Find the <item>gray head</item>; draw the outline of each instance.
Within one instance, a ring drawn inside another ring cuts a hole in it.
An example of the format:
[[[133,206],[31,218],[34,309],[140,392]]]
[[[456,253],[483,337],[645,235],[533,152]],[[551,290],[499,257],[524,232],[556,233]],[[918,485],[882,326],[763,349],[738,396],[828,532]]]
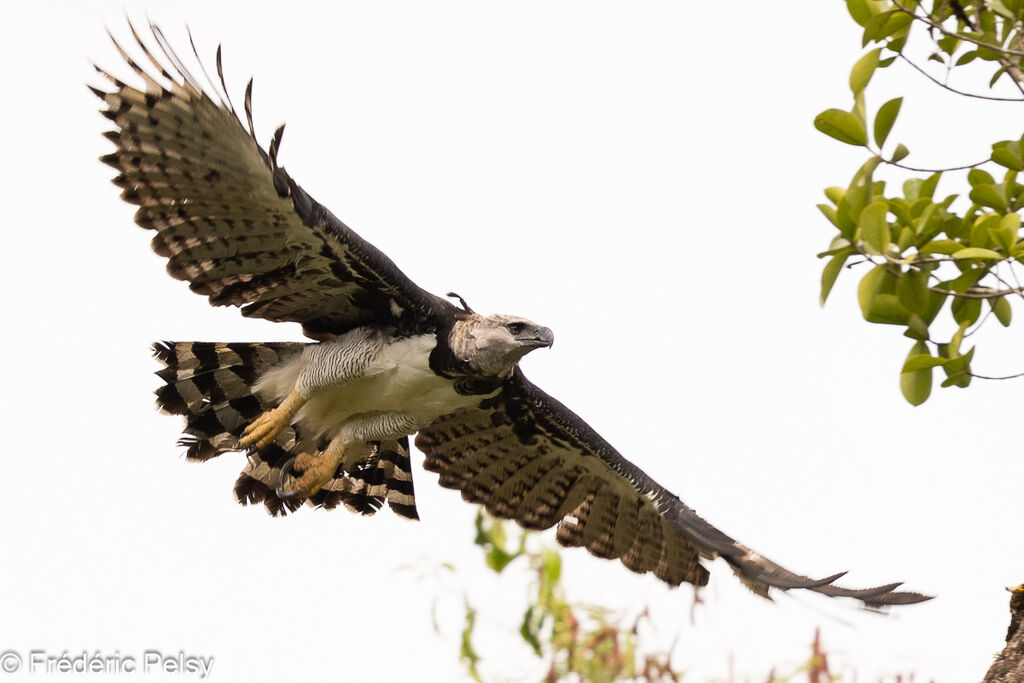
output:
[[[481,375],[507,377],[521,358],[534,349],[552,346],[554,337],[550,329],[524,318],[507,315],[482,316],[473,312],[455,322],[449,338],[449,344],[455,356]]]

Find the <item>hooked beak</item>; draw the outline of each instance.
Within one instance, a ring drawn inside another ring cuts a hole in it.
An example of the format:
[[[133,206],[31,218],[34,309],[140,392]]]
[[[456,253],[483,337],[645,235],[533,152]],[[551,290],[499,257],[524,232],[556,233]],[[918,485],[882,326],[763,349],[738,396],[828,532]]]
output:
[[[545,347],[549,348],[553,346],[554,336],[552,330],[546,327],[539,326],[530,330],[524,335],[517,340],[532,349]]]

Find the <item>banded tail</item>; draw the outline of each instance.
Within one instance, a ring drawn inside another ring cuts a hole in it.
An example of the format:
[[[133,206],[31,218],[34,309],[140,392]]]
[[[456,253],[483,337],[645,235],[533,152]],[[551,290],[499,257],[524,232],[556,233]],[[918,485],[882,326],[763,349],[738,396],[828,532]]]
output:
[[[156,391],[158,407],[165,413],[185,416],[186,426],[178,445],[186,447],[187,460],[204,461],[228,451],[240,450],[236,442],[248,424],[274,405],[251,390],[264,371],[302,352],[308,344],[290,342],[266,343],[159,342],[153,345],[154,356],[166,366],[156,374],[166,383]],[[304,437],[300,424],[293,424],[282,432],[269,447],[248,452],[248,462],[235,484],[234,493],[240,504],[262,503],[272,515],[282,515],[295,510],[308,500],[312,505],[332,509],[342,503],[354,513],[373,514],[386,502],[395,513],[406,518],[417,519],[407,438],[352,446],[334,477],[310,498],[280,498],[276,492],[282,466],[301,451],[322,451],[328,440],[312,441]]]

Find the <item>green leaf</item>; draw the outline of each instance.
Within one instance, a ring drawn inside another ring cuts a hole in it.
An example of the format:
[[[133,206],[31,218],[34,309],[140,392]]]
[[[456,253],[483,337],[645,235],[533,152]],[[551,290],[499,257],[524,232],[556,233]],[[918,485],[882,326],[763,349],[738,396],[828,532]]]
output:
[[[947,375],[947,379],[942,383],[941,387],[957,386],[965,389],[971,383],[970,365],[975,349],[971,348],[966,354],[960,355],[958,353],[947,363],[943,365],[943,370]],[[962,335],[962,328],[958,334]],[[955,343],[959,346],[959,340]],[[949,346],[953,347],[953,341]],[[948,349],[951,355],[954,353]],[[955,340],[957,335],[953,335]]]
[[[538,635],[544,623],[544,616],[542,613],[539,619],[534,619],[534,605],[530,605],[524,615],[519,631],[520,634],[538,657],[542,657],[543,653],[540,641]]]
[[[928,353],[928,348],[924,341],[917,341],[912,348],[900,376],[900,385],[903,396],[911,405],[917,406],[923,404],[930,395],[932,387],[932,365],[909,370],[907,367],[913,359],[926,358],[930,361],[937,361],[936,365],[941,364],[942,360],[932,358]]]
[[[970,230],[970,247],[989,248],[992,243],[992,230],[998,228],[1002,217],[997,214],[987,213],[976,218]]]
[[[987,259],[1003,259],[1002,255],[990,249],[974,247],[967,247],[959,250],[953,253],[952,257],[956,259],[968,259],[972,258]]]
[[[935,190],[942,174],[941,171],[933,174],[923,181],[920,186],[919,193],[919,198],[933,198]]]
[[[999,79],[1002,76],[1006,73],[1006,67],[1002,67],[996,71],[992,77],[989,82],[990,89]],[[980,52],[984,53],[984,47]],[[999,56],[994,54],[993,56]]]
[[[1011,213],[1002,217],[998,227],[990,227],[989,230],[991,236],[996,245],[1002,249],[1003,253],[1007,255],[1011,254],[1017,242],[1021,222],[1020,215],[1016,213]]]
[[[967,321],[959,322],[959,326],[948,345],[947,350],[948,358],[954,360],[960,357],[961,355],[959,350],[965,333],[971,323]],[[951,366],[947,363],[947,367],[951,367],[954,369],[958,366]]]
[[[870,270],[861,280],[858,286],[858,302],[864,317],[868,319],[871,313],[871,307],[874,300],[878,294],[884,278],[886,274],[886,264],[879,264]]]
[[[814,120],[815,127],[821,132],[842,142],[856,146],[865,146],[867,142],[867,136],[863,125],[859,119],[852,113],[833,108],[820,113]]]
[[[459,657],[466,665],[469,674],[475,681],[482,681],[476,668],[480,658],[472,644],[472,638],[475,627],[476,610],[466,603],[465,624],[461,636],[460,652]]]
[[[935,367],[944,365],[949,362],[949,359],[931,356],[928,352],[927,346],[923,343],[919,344],[915,344],[910,355],[908,355],[900,372],[906,373],[919,371],[923,369],[930,369]]]
[[[851,71],[849,79],[849,85],[852,91],[855,95],[863,91],[868,84],[874,72],[878,65],[881,48],[875,48],[861,57],[855,64]]]
[[[846,189],[841,187],[833,186],[825,189],[824,193],[829,200],[836,206],[842,199],[846,192]]]
[[[848,249],[833,256],[826,265],[823,270],[821,278],[820,306],[824,306],[834,284],[846,261],[853,251]]]
[[[850,186],[839,203],[838,210],[841,227],[844,236],[851,240],[862,210],[871,201],[873,190],[872,174],[875,169],[882,159],[876,156],[869,159],[857,172],[851,182]],[[843,225],[844,216],[851,221],[849,226]]]
[[[944,239],[940,240],[933,240],[922,246],[919,251],[923,254],[940,254],[951,255],[957,251],[961,250],[962,246],[960,242],[953,240]]]
[[[859,219],[859,223],[864,241],[870,248],[871,253],[880,254],[885,252],[891,241],[890,230],[886,218],[889,208],[887,202],[874,202],[864,208]]]
[[[992,175],[985,171],[977,168],[969,170],[968,177],[968,181],[970,185],[975,186],[983,184],[993,185],[995,181]]]
[[[910,270],[897,278],[896,291],[899,301],[905,308],[913,313],[922,314],[928,309],[931,293],[928,287],[928,274],[920,270]]]
[[[872,301],[869,315],[865,318],[870,322],[879,324],[908,325],[912,314],[901,304],[897,296],[892,293],[877,293]]]
[[[955,66],[961,66],[969,63],[973,61],[980,56],[978,50],[971,50],[964,53],[956,60]]]
[[[932,221],[936,218],[936,205],[931,203],[930,200],[923,200],[928,202],[924,207],[923,211],[918,215],[914,223],[914,229],[916,234],[920,236],[927,236],[930,231]]]
[[[951,307],[951,312],[956,323],[963,325],[973,325],[980,318],[981,306],[981,300],[972,298],[954,297]]]
[[[874,135],[876,143],[880,148],[883,146],[899,113],[903,99],[901,96],[888,101],[880,107],[876,116],[874,124]]]
[[[942,51],[949,55],[953,55],[961,41],[954,35],[947,35],[936,41],[936,43]]]
[[[1005,296],[992,299],[987,299],[993,313],[999,322],[1006,328],[1010,325],[1012,318],[1012,309],[1008,299]]]
[[[920,315],[911,315],[907,324],[907,329],[903,335],[913,339],[922,340],[926,340],[929,338],[928,325]]]
[[[839,227],[839,223],[837,211],[835,207],[823,203],[816,206],[835,227]]]
[[[910,153],[908,148],[900,142],[897,146],[893,152],[891,159],[892,163],[897,163],[901,161],[907,157]]]
[[[863,27],[872,16],[866,0],[846,0],[848,10],[851,16],[857,24]]]
[[[1006,144],[1005,146],[997,146],[999,143],[993,146],[993,151],[991,157],[992,161],[1000,165],[1013,170],[1020,171],[1024,170],[1024,164],[1020,156],[1019,143]]]

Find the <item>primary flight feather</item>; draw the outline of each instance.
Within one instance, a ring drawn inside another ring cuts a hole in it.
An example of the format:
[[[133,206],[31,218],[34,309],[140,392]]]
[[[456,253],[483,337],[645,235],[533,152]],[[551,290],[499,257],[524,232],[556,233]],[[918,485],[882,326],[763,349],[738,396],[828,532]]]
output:
[[[130,30],[148,67],[143,67],[119,45],[117,49],[144,86],[134,87],[98,68],[113,90],[94,89],[115,129],[105,134],[117,148],[101,160],[117,169],[123,200],[139,206],[134,221],[155,232],[153,250],[168,259],[168,272],[217,305],[238,305],[245,316],[300,323],[312,343],[161,342],[154,347],[165,385],[157,391],[160,408],[187,419],[182,441],[189,459],[204,460],[228,451],[245,451],[249,459],[234,488],[240,503],[261,503],[276,515],[308,503],[330,509],[340,505],[370,515],[385,503],[400,516],[417,518],[407,439],[414,433],[427,470],[438,473],[441,486],[460,490],[464,498],[532,530],[557,526],[557,540],[565,546],[582,546],[598,557],[617,558],[633,572],[651,572],[669,584],[706,585],[709,573],[700,560],[722,556],[746,586],[766,597],[771,589],[803,588],[832,596],[854,597],[871,606],[915,603],[929,597],[895,590],[899,584],[856,590],[832,585],[838,575],[815,580],[786,570],[719,531],[621,455],[575,414],[531,383],[517,366],[524,354],[553,343],[551,329],[509,314],[484,316],[421,289],[381,253],[304,192],[276,160],[284,128],[278,128],[266,151],[257,143],[252,123],[251,80],[243,101],[244,126],[226,91],[219,49],[215,61],[220,84],[205,88],[173,51],[159,28],[151,25],[155,49]]]

